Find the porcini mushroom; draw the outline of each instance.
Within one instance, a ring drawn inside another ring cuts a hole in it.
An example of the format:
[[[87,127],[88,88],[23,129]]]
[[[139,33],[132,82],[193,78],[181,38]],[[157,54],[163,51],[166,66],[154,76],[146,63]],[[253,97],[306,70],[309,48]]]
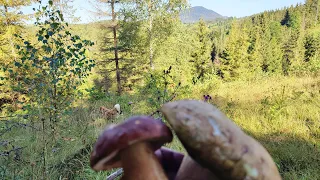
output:
[[[177,173],[180,167],[185,155],[181,153],[165,147],[162,147],[156,151],[155,154],[159,160],[161,165],[165,172],[169,180],[175,180],[176,178]]]
[[[193,160],[190,156],[186,155],[185,155],[178,171],[176,176],[175,180],[186,180],[184,179],[193,180],[220,180],[208,169],[203,167]]]
[[[205,102],[193,100],[184,100],[182,101],[171,102],[163,105],[161,111],[169,122],[190,156],[198,163],[202,166],[209,169],[216,176],[221,179],[251,179],[256,180],[261,179],[280,180],[281,177],[275,164],[272,158],[264,147],[254,139],[246,134],[234,123],[215,107]]]
[[[161,121],[152,119],[151,117],[141,116],[133,117],[121,124],[107,128],[100,136],[97,141],[91,154],[90,160],[90,164],[93,169],[97,171],[103,170],[107,170],[112,168],[123,167],[124,173],[123,179],[128,179],[143,180],[141,179],[164,180],[167,178],[157,158],[154,153],[154,151],[160,148],[164,144],[172,141],[172,133],[168,127]]]

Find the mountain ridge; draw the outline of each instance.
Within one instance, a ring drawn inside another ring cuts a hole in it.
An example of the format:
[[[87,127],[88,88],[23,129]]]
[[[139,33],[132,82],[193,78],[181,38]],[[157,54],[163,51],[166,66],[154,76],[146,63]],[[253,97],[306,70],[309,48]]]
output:
[[[180,18],[183,23],[195,23],[201,19],[201,18],[205,21],[214,21],[218,19],[226,19],[227,17],[220,14],[212,10],[206,8],[202,6],[195,6],[188,9],[187,9],[180,13]]]

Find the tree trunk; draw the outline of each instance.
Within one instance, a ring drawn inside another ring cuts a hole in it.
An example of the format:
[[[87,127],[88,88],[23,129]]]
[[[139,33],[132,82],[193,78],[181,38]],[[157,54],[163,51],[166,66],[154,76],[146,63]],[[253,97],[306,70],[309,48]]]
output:
[[[115,0],[113,0],[111,1],[112,17],[113,27],[112,27],[114,39],[114,52],[115,60],[114,58],[116,65],[116,71],[117,87],[118,94],[121,95],[121,80],[120,76],[119,61],[118,50],[117,33],[117,26],[115,10]]]
[[[319,0],[317,0],[316,9],[316,15],[315,19],[316,17],[315,21],[315,25],[317,25],[318,20],[319,6]]]
[[[153,48],[153,36],[152,31],[153,27],[153,23],[152,6],[152,0],[150,0],[148,5],[149,27],[149,53],[150,67],[153,71],[154,67],[153,60],[153,53],[154,55]]]
[[[6,23],[8,30],[12,24],[8,16],[8,6],[4,5],[5,13]],[[9,41],[11,48],[12,54],[15,61],[16,61],[15,50],[15,45],[13,41],[13,37],[11,37],[10,36]]]
[[[9,22],[8,13],[8,8],[5,4],[4,6],[5,12],[6,21],[6,25],[9,26]]]

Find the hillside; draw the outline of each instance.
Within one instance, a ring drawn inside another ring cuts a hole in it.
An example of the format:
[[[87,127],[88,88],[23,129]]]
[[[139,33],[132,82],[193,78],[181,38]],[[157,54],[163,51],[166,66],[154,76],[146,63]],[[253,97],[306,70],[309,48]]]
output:
[[[196,22],[202,18],[206,21],[214,21],[218,19],[222,19],[227,17],[223,16],[212,10],[207,9],[201,6],[196,6],[191,8],[190,8],[184,11],[180,14],[180,17],[183,23],[192,23]]]

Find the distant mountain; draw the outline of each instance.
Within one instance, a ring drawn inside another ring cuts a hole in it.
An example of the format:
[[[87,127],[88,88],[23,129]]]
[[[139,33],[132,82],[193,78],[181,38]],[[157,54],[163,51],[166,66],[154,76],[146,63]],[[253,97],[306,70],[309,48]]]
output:
[[[201,6],[196,6],[191,8],[190,8],[184,11],[180,14],[180,17],[183,23],[194,23],[198,21],[202,18],[206,21],[214,21],[218,19],[224,19],[228,17],[226,17],[221,15],[212,10],[207,9]]]

